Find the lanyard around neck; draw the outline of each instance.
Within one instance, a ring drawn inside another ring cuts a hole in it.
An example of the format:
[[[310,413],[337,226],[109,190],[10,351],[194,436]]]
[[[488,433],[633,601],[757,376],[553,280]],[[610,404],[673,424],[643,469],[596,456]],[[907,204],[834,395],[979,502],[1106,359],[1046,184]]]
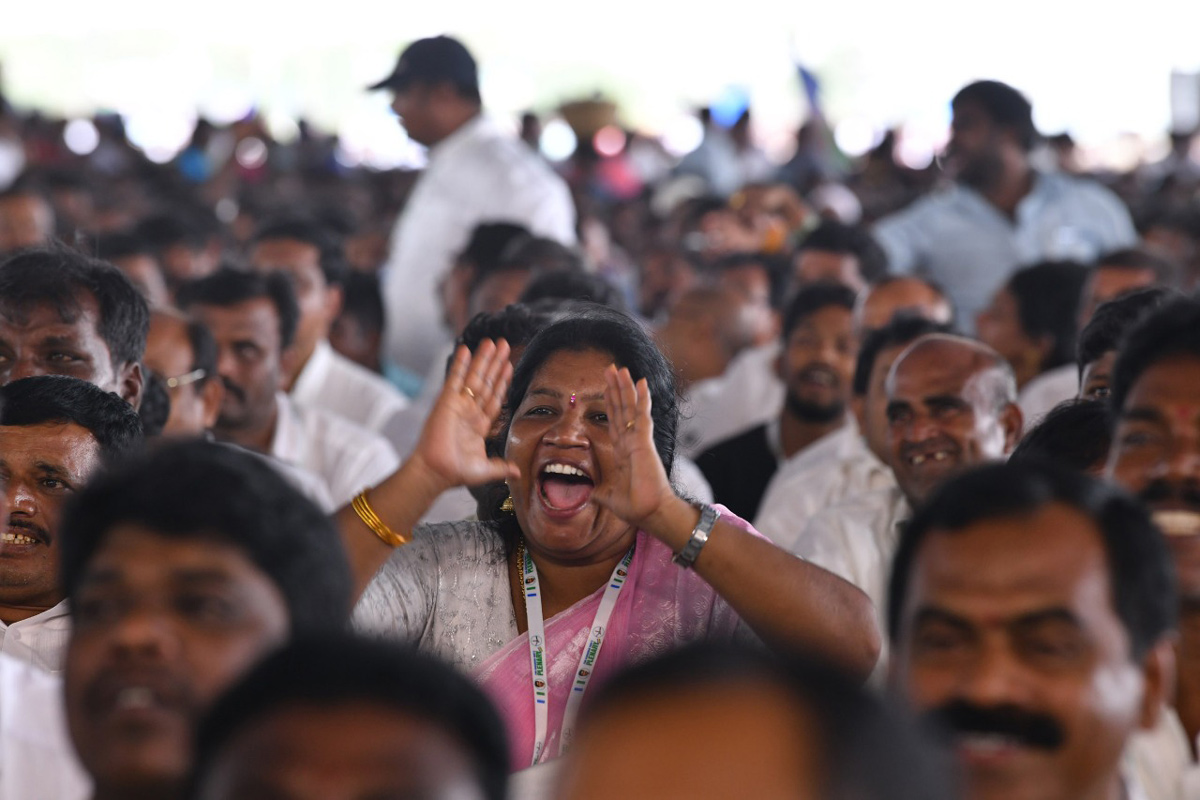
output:
[[[532,685],[535,719],[535,742],[531,764],[538,764],[545,754],[547,737],[549,692],[545,626],[537,570],[528,549],[522,546],[521,575],[527,613]],[[619,593],[626,580],[634,551],[632,546],[611,574],[590,629],[589,636],[583,650],[566,704],[560,736],[559,755],[564,754],[570,746],[578,710],[594,670]]]

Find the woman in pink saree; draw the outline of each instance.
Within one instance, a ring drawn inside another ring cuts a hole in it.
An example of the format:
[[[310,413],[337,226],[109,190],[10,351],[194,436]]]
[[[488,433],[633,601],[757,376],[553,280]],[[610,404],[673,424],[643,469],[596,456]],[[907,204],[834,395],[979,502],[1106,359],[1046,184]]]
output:
[[[669,482],[678,412],[671,368],[638,323],[622,314],[595,307],[550,324],[531,341],[514,373],[505,343],[484,342],[473,355],[464,348],[456,355],[443,390],[410,459],[386,482],[364,494],[369,514],[344,509],[339,518],[362,595],[354,616],[358,628],[409,641],[472,674],[496,703],[507,725],[514,771],[556,757],[569,747],[577,705],[593,681],[601,682],[623,667],[697,639],[753,638],[777,649],[816,648],[865,680],[878,655],[879,637],[869,600],[857,588],[781,550],[722,507],[700,507],[678,496]],[[504,479],[512,495],[500,522],[469,522],[415,525],[442,490]],[[488,458],[484,440],[499,412],[511,376],[503,458]],[[382,544],[385,537],[405,542],[393,550]]]

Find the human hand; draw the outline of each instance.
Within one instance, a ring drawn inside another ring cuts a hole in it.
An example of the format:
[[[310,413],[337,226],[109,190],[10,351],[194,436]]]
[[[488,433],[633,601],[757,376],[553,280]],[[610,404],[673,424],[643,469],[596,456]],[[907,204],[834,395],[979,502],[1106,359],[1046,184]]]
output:
[[[641,527],[643,522],[661,510],[668,503],[677,499],[655,445],[650,393],[646,379],[634,382],[628,369],[611,365],[605,369],[605,399],[609,430],[614,452],[615,474],[605,476],[603,486],[596,489],[592,499],[635,527]]]
[[[418,461],[428,475],[448,488],[460,485],[472,486],[519,476],[519,468],[502,458],[489,458],[486,449],[486,439],[500,411],[512,374],[509,343],[502,339],[497,343],[485,338],[473,354],[466,346],[460,346],[456,352],[441,393],[435,402],[410,461]]]

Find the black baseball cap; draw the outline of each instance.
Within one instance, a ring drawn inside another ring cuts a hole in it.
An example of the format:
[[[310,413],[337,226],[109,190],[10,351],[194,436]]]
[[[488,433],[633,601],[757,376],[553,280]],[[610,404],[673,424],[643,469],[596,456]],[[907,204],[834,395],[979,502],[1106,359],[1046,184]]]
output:
[[[473,94],[478,94],[478,78],[476,62],[464,45],[456,39],[446,36],[438,36],[415,41],[402,51],[393,71],[381,81],[368,87],[369,90],[389,89],[401,90],[415,83],[437,84],[445,82]]]

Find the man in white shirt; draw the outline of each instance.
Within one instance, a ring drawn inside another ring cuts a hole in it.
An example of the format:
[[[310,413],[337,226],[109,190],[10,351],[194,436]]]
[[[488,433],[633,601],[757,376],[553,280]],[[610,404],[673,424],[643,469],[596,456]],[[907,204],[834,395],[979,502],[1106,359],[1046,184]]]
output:
[[[1179,665],[1173,703],[1153,736],[1136,741],[1131,753],[1136,773],[1143,776],[1150,800],[1188,800],[1200,795],[1200,639],[1200,435],[1200,300],[1180,297],[1151,312],[1125,336],[1113,370],[1109,400],[1116,419],[1107,475],[1142,498],[1167,536],[1167,544],[1175,566],[1177,601],[1179,612]]]
[[[916,340],[898,358],[886,380],[889,459],[898,486],[865,493],[817,514],[796,540],[779,545],[851,582],[868,594],[880,615],[886,614],[886,583],[901,524],[946,479],[973,466],[1007,457],[1020,438],[1022,423],[1012,372],[1005,361],[986,345],[961,337],[933,333]]]
[[[1106,251],[1135,244],[1137,236],[1127,210],[1118,198],[1097,183],[1056,173],[1037,173],[1028,157],[1036,136],[1030,103],[1012,87],[995,81],[980,81],[963,88],[952,101],[953,116],[947,164],[955,185],[926,197],[879,222],[873,233],[887,254],[890,269],[897,274],[919,274],[935,280],[949,292],[962,325],[969,328],[997,290],[1019,266],[1047,260],[1072,260],[1089,262]]]
[[[285,360],[284,388],[297,403],[329,411],[383,436],[395,445],[401,440],[405,423],[402,414],[409,401],[385,379],[356,364],[333,350],[328,340],[330,329],[341,308],[344,267],[340,241],[315,221],[296,218],[269,222],[257,231],[248,251],[248,263],[258,272],[280,271],[291,281],[300,311],[295,337]]]
[[[1030,462],[1014,465],[993,464],[951,480],[912,518],[897,548],[889,592],[888,631],[894,657],[890,672],[893,687],[919,712],[945,732],[961,766],[966,800],[1061,800],[1141,798],[1144,787],[1123,766],[1123,755],[1133,734],[1156,726],[1173,686],[1177,614],[1168,548],[1144,507],[1127,494],[1096,479],[1045,464]]]
[[[284,350],[291,344],[299,314],[289,280],[278,274],[263,275],[227,269],[181,287],[177,296],[179,305],[192,313],[211,330],[219,348],[218,371],[226,391],[214,433],[220,438],[309,470],[324,479],[336,508],[346,504],[362,489],[376,485],[399,467],[399,458],[387,440],[341,417],[318,408],[300,406],[281,391]]]
[[[430,148],[428,166],[418,180],[394,229],[383,288],[387,314],[386,356],[408,370],[424,375],[441,346],[453,336],[442,328],[435,288],[479,222],[508,221],[522,224],[535,234],[569,244],[575,241],[575,210],[567,186],[535,152],[483,116],[475,60],[456,39],[442,36],[415,41],[403,51],[392,73],[370,88],[390,90],[394,96],[393,106],[410,138]]]
[[[115,462],[142,447],[141,422],[131,407],[118,397],[82,380],[57,376],[40,376],[15,381],[0,388],[0,481],[4,527],[0,539],[0,653],[48,671],[60,671],[69,631],[68,610],[59,578],[60,518],[64,503],[107,462]]]
[[[895,478],[887,463],[888,453],[885,382],[894,362],[913,341],[927,334],[947,332],[944,326],[919,318],[898,319],[868,334],[863,342],[854,371],[852,405],[857,424],[851,423],[819,440],[782,467],[766,488],[755,524],[756,529],[775,542],[793,542],[815,515],[823,509],[839,505],[860,494],[895,487]]]

